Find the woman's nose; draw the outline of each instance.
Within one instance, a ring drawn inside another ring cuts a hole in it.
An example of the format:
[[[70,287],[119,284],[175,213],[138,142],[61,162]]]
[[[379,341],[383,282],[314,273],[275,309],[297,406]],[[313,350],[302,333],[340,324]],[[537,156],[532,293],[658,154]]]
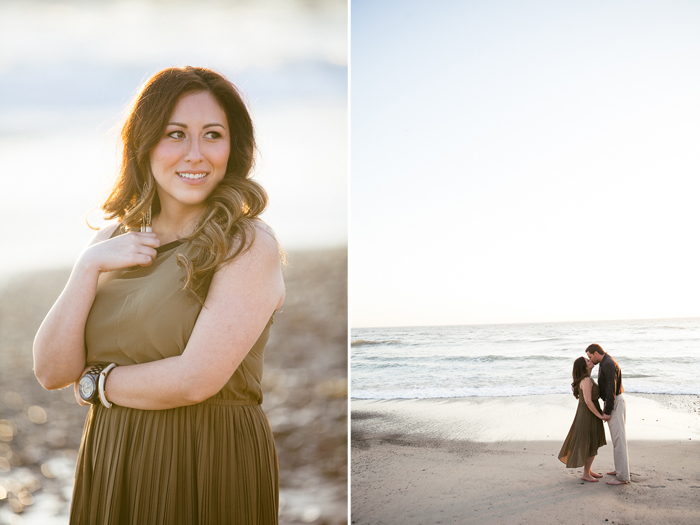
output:
[[[195,164],[203,160],[199,147],[199,142],[197,138],[193,138],[191,141],[189,150],[186,155],[184,159],[188,163]]]

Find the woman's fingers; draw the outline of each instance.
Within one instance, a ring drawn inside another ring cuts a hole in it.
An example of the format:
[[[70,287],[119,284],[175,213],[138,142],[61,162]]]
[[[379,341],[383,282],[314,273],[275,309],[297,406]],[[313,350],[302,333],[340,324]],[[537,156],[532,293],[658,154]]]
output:
[[[141,246],[138,251],[139,254],[150,256],[153,260],[157,255],[157,250],[153,248],[146,246]]]
[[[129,232],[122,235],[101,241],[88,247],[82,256],[82,265],[88,269],[95,269],[102,273],[137,266],[150,266],[158,254],[156,250],[162,244],[154,232]]]
[[[123,235],[106,240],[90,247],[88,257],[89,264],[93,264],[102,272],[110,271],[137,266],[150,266],[157,255],[156,249],[161,244],[155,233],[149,232],[130,232]]]
[[[156,247],[160,244],[154,234],[140,233],[129,233],[124,236],[123,244],[115,245],[115,249],[111,254],[111,265],[116,269],[140,265],[141,266],[149,266],[157,255]]]
[[[132,236],[136,238],[140,244],[151,247],[156,248],[160,246],[160,242],[157,237],[155,233],[149,232],[130,232],[124,236]]]
[[[138,254],[136,262],[135,266],[136,265],[143,266],[143,267],[150,266],[155,258],[148,255],[140,254]]]
[[[135,263],[141,266],[150,266],[157,255],[157,252],[155,248],[159,246],[160,244],[157,238],[155,238],[155,244],[150,237],[146,238],[146,242],[137,246],[138,251],[137,256],[138,261]]]
[[[150,266],[157,255],[156,248],[160,247],[160,242],[154,233],[144,232],[143,233],[135,232],[134,234],[136,246],[135,247],[137,252],[135,264],[142,266]]]

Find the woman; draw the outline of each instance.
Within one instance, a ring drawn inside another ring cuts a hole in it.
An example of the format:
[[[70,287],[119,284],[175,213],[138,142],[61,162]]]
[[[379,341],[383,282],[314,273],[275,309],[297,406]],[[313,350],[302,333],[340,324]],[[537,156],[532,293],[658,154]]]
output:
[[[594,365],[590,359],[580,357],[574,361],[572,390],[574,396],[579,401],[574,421],[562,447],[558,457],[569,468],[584,467],[583,480],[596,483],[602,475],[592,471],[591,467],[597,452],[598,448],[606,444],[602,413],[598,404],[599,394],[598,384],[589,376]]]
[[[221,75],[203,68],[184,67],[163,70],[150,79],[137,97],[122,130],[123,156],[120,175],[103,207],[108,218],[118,218],[120,223],[101,229],[77,261],[65,289],[39,329],[34,344],[35,375],[46,389],[59,389],[74,383],[78,401],[91,403],[80,448],[71,509],[71,524],[276,523],[278,500],[277,458],[270,426],[260,405],[263,352],[274,314],[285,298],[280,266],[280,250],[272,232],[257,218],[267,204],[266,192],[250,178],[255,148],[253,128],[247,109],[235,87]]]

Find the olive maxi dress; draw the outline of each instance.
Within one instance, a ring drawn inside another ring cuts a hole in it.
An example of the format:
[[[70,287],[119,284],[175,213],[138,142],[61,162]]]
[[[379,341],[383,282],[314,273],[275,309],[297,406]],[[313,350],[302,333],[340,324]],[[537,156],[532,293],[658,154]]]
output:
[[[586,405],[583,392],[579,383],[578,388],[579,402],[573,423],[561,449],[558,457],[569,468],[575,468],[584,466],[589,457],[597,455],[598,448],[606,444],[605,433],[603,423]],[[600,407],[598,403],[599,395],[599,388],[596,382],[591,378],[592,386],[591,397],[593,402],[600,412]]]
[[[262,408],[261,380],[263,367],[263,352],[272,322],[271,318],[258,340],[220,392],[200,404],[164,410],[140,410],[113,405],[109,410],[100,404],[91,406],[86,419],[77,465],[70,519],[72,525],[159,524],[203,525],[219,523],[254,524],[277,524],[278,502],[278,463],[270,425]],[[189,245],[177,241],[160,247],[152,266],[130,268],[102,274],[85,329],[88,365],[111,362],[123,366],[154,361],[183,353],[202,306],[181,288],[185,271],[177,265],[177,253],[186,253]]]

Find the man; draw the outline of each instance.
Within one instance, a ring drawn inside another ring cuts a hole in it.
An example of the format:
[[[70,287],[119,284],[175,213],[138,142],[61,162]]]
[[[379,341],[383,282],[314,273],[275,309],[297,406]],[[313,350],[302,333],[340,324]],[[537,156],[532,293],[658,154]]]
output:
[[[615,360],[603,350],[599,344],[592,344],[585,350],[589,358],[594,364],[599,364],[598,379],[601,400],[605,402],[603,413],[603,419],[608,422],[610,432],[613,442],[613,450],[615,470],[607,474],[614,475],[613,479],[606,481],[610,485],[619,485],[629,483],[630,479],[625,425],[626,417],[626,402],[623,394],[624,390],[621,378],[621,369]]]

